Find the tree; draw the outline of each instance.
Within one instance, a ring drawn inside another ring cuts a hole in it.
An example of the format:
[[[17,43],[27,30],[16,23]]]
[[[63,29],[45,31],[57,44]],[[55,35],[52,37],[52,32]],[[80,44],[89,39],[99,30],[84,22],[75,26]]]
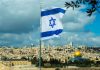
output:
[[[4,61],[8,59],[8,57],[4,56],[3,57],[2,55],[1,60],[5,60]]]
[[[65,7],[67,8],[72,7],[74,10],[74,8],[78,8],[81,7],[82,3],[83,4],[87,5],[86,11],[89,17],[90,16],[95,12],[96,12],[96,11],[100,13],[100,1],[98,0],[74,0],[76,1],[66,2],[65,3]]]
[[[41,57],[42,58],[38,58],[36,64],[36,66],[39,66],[39,60],[41,60],[41,66],[44,66],[43,58]]]
[[[33,59],[31,59],[32,64],[37,64],[38,60],[35,56]]]
[[[24,56],[22,57],[20,58],[24,60],[29,60]]]

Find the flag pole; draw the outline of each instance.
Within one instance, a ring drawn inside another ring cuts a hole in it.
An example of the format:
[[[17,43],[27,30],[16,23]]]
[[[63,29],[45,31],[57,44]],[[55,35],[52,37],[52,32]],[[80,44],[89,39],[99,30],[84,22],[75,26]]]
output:
[[[41,70],[41,44],[42,46],[41,34],[40,35],[40,41],[39,54],[39,70]],[[40,2],[39,1],[40,5],[40,32],[41,30],[41,22],[42,24],[41,19],[41,11],[42,7],[41,4],[41,0],[39,0]]]
[[[39,70],[41,70],[41,40],[40,38],[40,43],[39,54]]]

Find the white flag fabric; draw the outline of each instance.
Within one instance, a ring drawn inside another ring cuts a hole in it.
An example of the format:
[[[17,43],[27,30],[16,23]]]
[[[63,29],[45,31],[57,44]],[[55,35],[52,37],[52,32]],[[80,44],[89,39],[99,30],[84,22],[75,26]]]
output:
[[[65,9],[61,8],[54,8],[50,9],[41,11],[41,18],[42,16],[41,21],[41,27],[42,31],[41,32],[41,36],[42,40],[48,39],[56,37],[58,37],[61,32],[63,31],[63,27],[61,21],[60,20],[63,16],[65,12]]]

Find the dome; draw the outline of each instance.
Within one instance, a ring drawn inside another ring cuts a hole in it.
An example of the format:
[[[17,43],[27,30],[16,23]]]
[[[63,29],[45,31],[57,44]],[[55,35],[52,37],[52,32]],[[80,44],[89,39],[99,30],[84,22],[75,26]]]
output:
[[[81,52],[79,51],[77,51],[73,54],[76,56],[81,56]]]

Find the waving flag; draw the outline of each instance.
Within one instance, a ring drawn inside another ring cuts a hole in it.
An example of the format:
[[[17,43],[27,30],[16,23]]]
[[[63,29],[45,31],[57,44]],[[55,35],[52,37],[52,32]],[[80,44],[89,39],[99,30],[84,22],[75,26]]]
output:
[[[42,16],[41,21],[41,26],[42,30],[41,34],[42,40],[48,39],[51,38],[58,37],[59,34],[63,31],[63,27],[61,21],[60,20],[63,16],[65,12],[65,9],[61,8],[52,8],[54,9],[50,9],[41,11],[41,18]]]

